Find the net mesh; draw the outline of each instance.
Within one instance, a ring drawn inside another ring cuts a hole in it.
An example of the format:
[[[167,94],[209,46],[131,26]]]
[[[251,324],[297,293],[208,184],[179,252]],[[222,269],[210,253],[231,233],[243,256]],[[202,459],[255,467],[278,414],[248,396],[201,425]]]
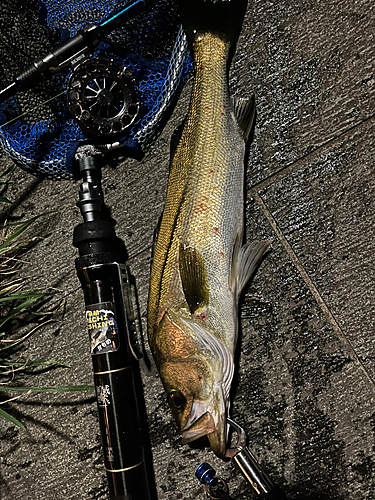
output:
[[[181,85],[191,70],[191,62],[187,55],[186,40],[180,27],[176,12],[170,0],[159,0],[152,9],[111,32],[101,43],[92,57],[105,55],[114,56],[125,66],[130,68],[138,85],[141,98],[141,115],[120,139],[121,143],[137,153],[146,149],[162,125],[166,113]],[[0,141],[4,149],[17,165],[32,173],[61,178],[73,175],[74,155],[79,145],[95,143],[95,139],[87,137],[79,126],[71,117],[68,111],[66,92],[69,75],[60,73],[51,80],[37,86],[29,91],[20,93],[2,104],[0,110]],[[0,85],[5,87],[36,58],[43,55],[90,24],[98,24],[111,14],[121,9],[128,3],[120,0],[68,0],[64,1],[48,0],[22,0],[17,3],[6,0],[0,8],[0,32],[4,34],[0,39],[0,59],[4,62]],[[22,30],[22,23],[28,21],[28,30]]]

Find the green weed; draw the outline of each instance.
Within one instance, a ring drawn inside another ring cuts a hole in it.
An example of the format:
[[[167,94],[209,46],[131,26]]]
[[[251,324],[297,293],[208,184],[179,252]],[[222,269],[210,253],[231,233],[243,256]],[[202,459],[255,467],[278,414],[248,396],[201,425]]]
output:
[[[24,343],[37,329],[41,328],[54,320],[54,312],[48,309],[48,300],[55,292],[44,291],[27,289],[25,280],[20,277],[20,271],[22,260],[32,246],[37,242],[38,238],[25,236],[26,229],[41,217],[49,216],[46,214],[42,214],[25,221],[7,224],[0,227],[0,391],[14,391],[29,394],[33,392],[64,392],[93,390],[92,386],[35,387],[22,387],[8,385],[15,380],[17,373],[36,368],[55,367],[68,365],[55,360],[28,360],[24,355]],[[4,418],[24,430],[23,424],[1,408],[1,404],[8,403],[22,396],[15,396],[0,403],[0,417]],[[0,177],[0,184],[5,182],[7,172]],[[0,202],[8,203],[8,200],[0,196]]]

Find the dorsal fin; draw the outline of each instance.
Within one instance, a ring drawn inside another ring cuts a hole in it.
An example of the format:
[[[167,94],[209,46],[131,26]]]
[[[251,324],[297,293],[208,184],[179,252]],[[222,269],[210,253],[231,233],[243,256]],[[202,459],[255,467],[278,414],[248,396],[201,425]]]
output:
[[[180,242],[179,255],[179,266],[180,276],[185,297],[191,313],[193,313],[198,309],[209,304],[209,289],[206,268],[201,254],[194,247]]]
[[[245,143],[248,141],[250,134],[255,124],[256,108],[254,95],[249,98],[231,97],[232,108],[235,115],[237,119],[238,124],[243,133]]]
[[[254,241],[250,244],[240,245],[241,240],[239,236],[238,236],[234,245],[232,257],[232,261],[229,276],[229,285],[231,290],[235,293],[238,298],[249,280],[254,274],[262,259],[264,254],[272,242],[268,240]]]

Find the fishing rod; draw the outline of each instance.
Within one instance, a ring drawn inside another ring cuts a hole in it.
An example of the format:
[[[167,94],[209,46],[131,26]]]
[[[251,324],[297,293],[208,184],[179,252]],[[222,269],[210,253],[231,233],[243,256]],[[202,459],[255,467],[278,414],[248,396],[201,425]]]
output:
[[[137,16],[155,4],[157,0],[136,0],[128,5],[118,12],[109,16],[98,25],[91,25],[81,30],[74,36],[70,38],[64,43],[47,54],[34,60],[32,64],[24,71],[16,77],[12,83],[0,91],[0,103],[15,95],[18,92],[27,90],[44,81],[49,79],[58,72],[76,65],[86,58],[88,53],[92,52],[108,32]]]

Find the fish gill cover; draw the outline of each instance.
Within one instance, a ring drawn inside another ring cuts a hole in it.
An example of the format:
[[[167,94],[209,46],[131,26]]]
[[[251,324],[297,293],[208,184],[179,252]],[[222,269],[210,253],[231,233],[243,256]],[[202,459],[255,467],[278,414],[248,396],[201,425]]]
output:
[[[161,118],[181,83],[185,80],[191,69],[191,61],[180,54],[187,53],[183,34],[179,27],[179,19],[171,0],[158,0],[152,8],[109,33],[96,48],[91,57],[105,56],[114,57],[122,65],[130,68],[139,88],[141,103],[141,112],[132,124],[118,140],[135,153],[145,149],[160,126]],[[87,143],[95,143],[95,139],[87,137],[69,113],[66,94],[70,74],[58,73],[53,78],[38,85],[29,91],[21,92],[0,105],[0,142],[4,149],[17,165],[30,172],[57,178],[72,176],[74,155],[78,146]],[[31,65],[33,60],[46,54],[82,29],[92,24],[98,25],[114,12],[118,12],[132,2],[121,0],[5,0],[0,7],[0,58],[3,67],[0,73],[0,87],[4,88],[18,75]]]

